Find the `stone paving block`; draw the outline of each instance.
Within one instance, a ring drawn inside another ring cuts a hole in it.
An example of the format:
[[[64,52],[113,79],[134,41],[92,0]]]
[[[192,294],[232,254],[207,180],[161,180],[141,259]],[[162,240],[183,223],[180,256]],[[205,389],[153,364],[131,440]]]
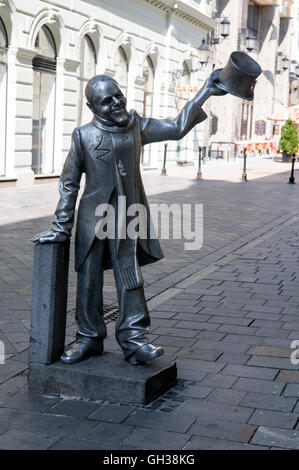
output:
[[[44,436],[32,432],[28,430],[10,430],[0,436],[0,448],[3,450],[42,450],[49,449],[58,439],[58,437]]]
[[[286,330],[280,330],[268,328],[259,328],[257,331],[257,336],[262,336],[276,338],[287,338],[289,334],[290,333]]]
[[[198,360],[215,361],[222,355],[218,352],[201,350],[194,348],[183,348],[177,353],[176,357],[178,357],[189,358]]]
[[[41,435],[62,437],[66,433],[71,431],[74,427],[78,425],[79,421],[73,417],[57,416],[37,412],[20,410],[17,411],[13,409],[4,408],[0,408],[0,425],[4,424],[11,429],[16,430],[30,429],[30,432],[36,433]]]
[[[205,322],[212,316],[210,315],[205,315],[200,312],[198,313],[193,314],[191,313],[187,313],[183,312],[185,313],[177,313],[173,318],[173,320],[179,320],[191,322],[197,322],[197,321],[201,322]]]
[[[176,313],[172,311],[168,311],[152,310],[150,313],[150,317],[153,318],[171,318],[175,316],[176,314]]]
[[[27,369],[27,364],[21,363],[23,362],[13,361],[12,359],[8,359],[5,363],[6,364],[0,364],[0,384],[4,382]]]
[[[190,436],[185,434],[175,432],[171,432],[158,430],[153,431],[149,429],[141,428],[136,428],[122,443],[129,448],[149,449],[158,450],[179,450],[183,448],[186,443],[190,438]]]
[[[210,332],[212,331],[201,331],[198,336],[197,338],[201,340],[211,340],[215,343],[221,341],[226,335],[227,334],[222,332],[222,333],[216,331]]]
[[[291,342],[289,338],[274,338],[270,337],[266,338],[267,337],[263,338],[262,345],[268,346],[275,347],[289,348]]]
[[[81,418],[86,418],[92,413],[99,408],[99,404],[81,400],[73,400],[65,399],[56,404],[47,412],[59,415],[71,416]]]
[[[190,347],[195,344],[195,343],[197,339],[195,338],[190,338],[182,337],[172,336],[160,335],[155,342],[156,345],[167,346],[167,345],[181,347]]]
[[[284,396],[291,396],[299,398],[299,384],[288,384],[283,392]]]
[[[180,321],[173,330],[178,331],[178,329],[182,329],[183,332],[185,328],[186,329],[191,329],[196,331],[199,330],[204,331],[202,330],[215,331],[220,325],[216,323],[211,323],[200,321]],[[201,320],[200,318],[197,320]]]
[[[299,339],[299,322],[294,322],[295,321],[291,322],[288,322],[284,323],[283,327],[281,328],[293,331],[296,330],[294,331],[298,332],[297,334]]]
[[[202,400],[190,398],[185,401],[180,409],[181,412],[187,415],[191,414],[196,417],[200,420],[220,420],[232,422],[246,423],[253,412],[253,408],[243,406],[239,406],[227,404],[210,402],[206,400]]]
[[[179,328],[171,327],[173,328],[162,327],[158,327],[152,332],[156,335],[164,335],[177,337],[188,338],[194,338],[197,334],[198,332],[193,329],[185,329],[178,327]]]
[[[217,360],[217,362],[228,364],[234,364],[241,365],[245,365],[248,360],[248,357],[250,357],[246,354],[238,354],[227,352],[222,353],[220,356]]]
[[[252,321],[252,319],[242,318],[232,317],[228,317],[213,315],[208,321],[212,323],[219,323],[237,326],[248,326]]]
[[[237,343],[245,345],[247,345],[247,348],[246,353],[249,347],[249,346],[261,344],[264,338],[253,335],[233,334],[228,333],[223,340],[223,342]]]
[[[222,373],[217,373],[219,374],[207,374],[203,379],[200,384],[203,385],[218,388],[231,388],[236,381],[237,381],[237,377],[226,375]]]
[[[201,339],[199,340],[193,344],[193,347],[196,348],[204,350],[210,350],[222,352],[232,352],[237,354],[238,353],[245,353],[248,349],[248,345],[246,344],[241,344],[230,342],[225,342],[224,340],[220,342],[211,340],[205,340]]]
[[[250,418],[249,423],[261,426],[267,426],[279,428],[293,429],[298,420],[299,416],[298,414],[277,411],[263,410],[256,410]]]
[[[250,392],[263,393],[271,393],[276,395],[280,395],[285,385],[284,383],[280,383],[275,381],[256,379],[248,378],[239,378],[233,386],[232,388],[235,390],[246,391]]]
[[[250,319],[252,321],[253,319],[266,320],[266,321],[269,319],[278,321],[282,319],[282,315],[280,314],[273,314],[257,312],[248,312],[245,316],[246,320],[247,318]]]
[[[250,440],[257,428],[257,426],[252,426],[252,425],[229,422],[225,421],[203,420],[198,420],[191,427],[188,432],[191,435],[207,437],[236,441],[245,443],[250,441]]]
[[[228,306],[225,306],[225,308],[221,305],[218,309],[213,309],[206,307],[199,313],[208,314],[212,316],[214,315],[221,316],[222,316],[226,318],[229,317],[235,317],[240,318],[244,317],[247,313],[247,311],[243,311],[236,309],[231,309],[230,310]]]
[[[212,388],[199,384],[195,385],[192,385],[185,388],[181,394],[182,396],[187,397],[200,398],[205,398],[209,395],[212,390]]]
[[[233,365],[229,364],[222,371],[223,374],[232,375],[232,376],[252,378],[260,379],[273,380],[277,374],[277,370],[269,368],[246,366]]]
[[[278,381],[290,383],[294,383],[299,384],[299,372],[298,370],[294,371],[288,370],[281,370],[278,375],[276,379]]]
[[[178,378],[182,380],[191,380],[197,382],[199,382],[208,374],[204,372],[200,372],[197,370],[185,369],[187,370],[182,369],[178,371]]]
[[[193,437],[186,445],[183,450],[265,450],[269,449],[269,446],[262,446],[236,442],[225,440],[211,438],[199,437]]]
[[[4,321],[3,317],[1,315],[0,319],[1,317],[0,329],[3,334],[14,332],[20,332],[27,333],[28,330],[26,329],[24,325],[23,325],[19,322]]]
[[[161,327],[165,327],[169,328],[175,326],[177,323],[178,325],[178,320],[160,319],[159,319],[153,318],[155,319],[151,319],[151,332],[153,332],[156,328]]]
[[[131,415],[136,408],[133,406],[114,404],[107,403],[102,406],[96,411],[92,413],[89,417],[90,420],[96,420],[100,421],[117,423],[121,423]]]
[[[27,331],[23,331],[25,332],[11,332],[5,333],[5,335],[9,342],[14,343],[20,343],[20,342],[28,344],[29,340],[29,332]]]
[[[280,411],[291,411],[294,409],[297,399],[292,397],[288,397],[278,396],[273,394],[263,393],[248,392],[241,402],[241,406],[246,406],[254,408],[273,410]]]
[[[206,361],[191,359],[190,358],[178,357],[177,362],[177,364],[178,370],[183,369],[185,369],[198,370],[202,372],[217,373],[224,367],[224,364],[215,363],[215,362]]]
[[[174,430],[180,433],[186,433],[187,431],[196,419],[195,413],[187,413],[180,411],[168,413],[163,413],[159,411],[143,410],[139,409],[126,420],[126,424],[147,428],[152,428],[156,430],[161,430],[168,431],[172,432]]]
[[[134,429],[135,427],[124,424],[120,425],[115,423],[99,423],[93,428],[83,440],[93,441],[98,442],[104,443],[107,445],[117,445],[121,443]]]
[[[252,355],[265,356],[273,357],[278,358],[290,358],[290,349],[288,348],[271,347],[263,346],[257,346],[250,348],[247,353]]]
[[[277,314],[281,313],[282,309],[282,307],[274,307],[265,305],[263,306],[248,303],[241,309],[253,312],[269,313],[272,314],[272,313]],[[276,289],[272,289],[267,288],[267,290],[263,284],[262,286],[258,286],[254,287],[256,292],[261,292],[270,298],[272,297],[272,292],[276,292]],[[257,288],[260,290],[256,290]]]
[[[207,399],[207,401],[217,403],[226,403],[232,405],[239,405],[246,393],[246,392],[234,390],[230,389],[231,390],[223,389],[214,389],[209,395]]]
[[[298,431],[293,431],[279,428],[260,426],[256,432],[251,442],[255,444],[286,449],[290,449],[299,450],[299,436]]]
[[[264,320],[257,319],[252,322],[251,327],[264,328],[270,328],[277,329],[281,329],[283,325],[283,322],[279,321],[274,321],[272,318],[272,314],[271,317],[271,321],[270,319]]]
[[[247,364],[252,366],[269,367],[280,369],[287,369],[294,370],[298,369],[298,366],[292,364],[290,360],[291,359],[281,358],[270,357],[258,356],[252,356],[250,360],[249,360]]]
[[[8,408],[19,410],[35,411],[40,412],[45,412],[57,403],[60,399],[56,397],[46,397],[38,395],[30,395],[27,390],[21,390],[11,396],[9,395],[5,396],[1,401],[1,406]]]
[[[218,331],[221,331],[226,332],[231,334],[242,335],[250,336],[251,335],[255,335],[257,331],[257,328],[246,327],[231,325],[229,325],[224,324],[219,327]]]
[[[90,451],[101,450],[107,450],[107,444],[105,443],[91,442],[66,438],[62,438],[49,448],[52,450],[70,450],[72,451],[77,450]],[[111,444],[109,444],[109,450],[119,450],[121,446],[114,446]]]

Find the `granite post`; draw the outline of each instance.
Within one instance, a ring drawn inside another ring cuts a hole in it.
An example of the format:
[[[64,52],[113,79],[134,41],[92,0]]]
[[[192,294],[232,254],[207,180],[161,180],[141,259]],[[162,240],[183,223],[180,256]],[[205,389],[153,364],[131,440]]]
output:
[[[66,319],[67,303],[68,281],[69,255],[69,241],[61,244],[56,243],[42,244],[36,244],[34,254],[34,268],[33,279],[32,306],[31,327],[29,357],[29,362],[47,365],[57,361],[60,357],[64,350]]]

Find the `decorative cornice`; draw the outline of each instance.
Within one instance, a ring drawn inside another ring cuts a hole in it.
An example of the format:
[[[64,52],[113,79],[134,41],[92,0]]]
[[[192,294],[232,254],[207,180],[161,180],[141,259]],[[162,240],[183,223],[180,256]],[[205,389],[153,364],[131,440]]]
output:
[[[188,4],[183,0],[143,0],[148,4],[162,11],[167,14],[172,14],[207,31],[210,31],[216,28],[216,22],[211,18],[205,14],[201,13],[200,9],[195,7]]]

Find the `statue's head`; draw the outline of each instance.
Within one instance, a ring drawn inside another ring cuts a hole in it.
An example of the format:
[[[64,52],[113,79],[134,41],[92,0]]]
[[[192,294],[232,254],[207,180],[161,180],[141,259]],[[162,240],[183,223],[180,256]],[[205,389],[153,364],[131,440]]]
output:
[[[125,126],[129,119],[129,115],[126,109],[126,99],[121,91],[117,82],[113,78],[106,75],[97,75],[89,80],[86,86],[85,93],[87,100],[87,104],[91,111],[102,120],[105,124],[110,125]]]

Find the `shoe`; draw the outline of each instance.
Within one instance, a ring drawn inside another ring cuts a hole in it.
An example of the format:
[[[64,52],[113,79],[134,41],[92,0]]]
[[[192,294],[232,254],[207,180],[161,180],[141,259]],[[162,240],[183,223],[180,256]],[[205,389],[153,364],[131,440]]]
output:
[[[83,361],[94,355],[99,355],[103,354],[103,342],[97,342],[97,349],[94,345],[94,341],[89,339],[85,340],[79,339],[71,346],[71,348],[65,351],[60,358],[61,362],[67,364],[71,364]]]
[[[164,354],[164,350],[160,347],[154,347],[154,346],[150,344],[146,344],[141,347],[132,355],[125,359],[132,365],[135,365],[142,364],[155,358],[163,355]]]

